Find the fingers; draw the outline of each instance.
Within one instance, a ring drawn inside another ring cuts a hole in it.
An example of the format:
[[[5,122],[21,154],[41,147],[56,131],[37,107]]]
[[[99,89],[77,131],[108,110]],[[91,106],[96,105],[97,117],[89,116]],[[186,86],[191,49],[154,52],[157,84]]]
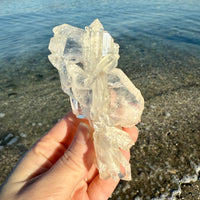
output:
[[[90,200],[107,200],[111,195],[118,184],[119,183],[119,179],[118,181],[115,181],[111,178],[110,178],[106,180],[100,179],[99,175],[98,174],[90,185],[89,184],[88,191],[88,195]]]
[[[93,181],[93,179],[97,176],[99,172],[96,166],[96,164],[93,164],[88,172],[86,178],[85,176],[85,180],[87,183],[88,184],[92,183],[90,182]]]
[[[18,166],[16,167],[15,172],[9,179],[13,182],[19,182],[27,180],[39,175],[40,174],[46,171],[63,155],[67,148],[70,145],[77,130],[77,128],[80,122],[83,121],[88,124],[87,120],[83,120],[77,119],[75,115],[71,112],[70,112],[62,119],[44,136],[43,136],[25,156],[20,162]]]
[[[70,145],[73,139],[75,133],[76,133],[78,126],[80,122],[84,122],[84,123],[88,124],[88,121],[85,119],[80,119],[76,118],[76,116],[71,112],[70,112],[56,124],[44,137],[48,136],[49,137],[50,137],[59,143],[60,143],[64,144],[67,148]]]
[[[80,122],[77,132],[73,141],[69,148],[64,154],[57,162],[48,172],[41,180],[42,184],[47,185],[53,189],[57,187],[61,187],[65,188],[63,190],[65,199],[67,199],[71,197],[66,195],[71,194],[72,194],[74,189],[79,182],[84,178],[91,167],[93,163],[94,159],[94,149],[92,140],[90,136],[90,131],[88,127],[84,124]]]
[[[127,132],[132,138],[135,144],[136,140],[137,142],[138,136],[138,130],[136,126],[132,126],[134,127],[128,128],[123,127],[123,130]]]

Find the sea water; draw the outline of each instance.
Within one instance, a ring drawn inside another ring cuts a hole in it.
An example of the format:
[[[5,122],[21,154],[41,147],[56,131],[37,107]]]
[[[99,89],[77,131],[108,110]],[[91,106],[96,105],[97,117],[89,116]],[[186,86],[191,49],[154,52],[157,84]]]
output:
[[[17,56],[26,52],[30,53],[42,49],[47,49],[50,37],[52,36],[52,27],[65,23],[82,28],[91,23],[94,19],[99,18],[106,30],[110,32],[115,39],[123,38],[127,43],[131,40],[138,40],[144,43],[154,43],[158,41],[178,47],[187,49],[189,54],[190,52],[198,54],[200,46],[200,2],[197,0],[179,0],[175,1],[171,0],[164,1],[158,0],[110,0],[98,0],[94,1],[86,0],[60,0],[56,1],[52,0],[45,1],[41,0],[36,1],[32,0],[18,0],[12,1],[0,0],[0,27],[1,25],[0,40],[1,44],[0,59],[10,56]]]

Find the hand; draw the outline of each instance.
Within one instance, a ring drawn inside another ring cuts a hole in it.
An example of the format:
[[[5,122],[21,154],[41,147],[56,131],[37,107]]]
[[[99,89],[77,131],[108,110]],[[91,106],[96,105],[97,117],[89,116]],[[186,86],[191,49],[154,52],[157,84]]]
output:
[[[113,179],[103,180],[99,178],[98,170],[95,166],[95,155],[94,148],[91,136],[92,132],[88,125],[88,121],[83,119],[77,119],[71,112],[61,120],[44,136],[33,146],[19,163],[3,186],[0,193],[0,200],[58,200],[104,200],[109,198],[120,180],[114,181]],[[135,142],[137,140],[138,134],[136,127],[131,128],[127,128],[123,129],[130,134]],[[127,159],[130,159],[130,152],[123,152]]]

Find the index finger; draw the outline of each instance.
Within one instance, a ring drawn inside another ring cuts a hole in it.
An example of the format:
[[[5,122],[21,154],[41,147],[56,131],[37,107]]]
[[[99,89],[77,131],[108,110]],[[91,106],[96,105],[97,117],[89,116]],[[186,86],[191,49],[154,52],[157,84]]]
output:
[[[43,138],[48,137],[49,137],[58,142],[66,146],[66,148],[70,145],[77,130],[78,126],[80,122],[89,123],[86,119],[79,119],[71,112],[70,112],[56,124]]]

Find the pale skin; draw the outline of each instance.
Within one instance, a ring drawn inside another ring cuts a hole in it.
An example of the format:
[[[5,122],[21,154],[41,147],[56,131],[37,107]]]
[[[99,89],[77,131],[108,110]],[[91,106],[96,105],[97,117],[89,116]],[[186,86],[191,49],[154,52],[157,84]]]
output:
[[[18,164],[1,189],[0,194],[0,199],[3,200],[78,200],[105,200],[109,198],[120,180],[115,181],[111,178],[104,180],[100,179],[98,171],[95,164],[95,155],[92,137],[92,131],[88,124],[88,121],[83,119],[78,119],[70,112],[61,120],[46,134],[30,149]],[[123,130],[130,134],[135,143],[138,137],[138,132],[136,126],[131,128],[123,128]],[[128,160],[130,159],[130,152],[122,151]]]

